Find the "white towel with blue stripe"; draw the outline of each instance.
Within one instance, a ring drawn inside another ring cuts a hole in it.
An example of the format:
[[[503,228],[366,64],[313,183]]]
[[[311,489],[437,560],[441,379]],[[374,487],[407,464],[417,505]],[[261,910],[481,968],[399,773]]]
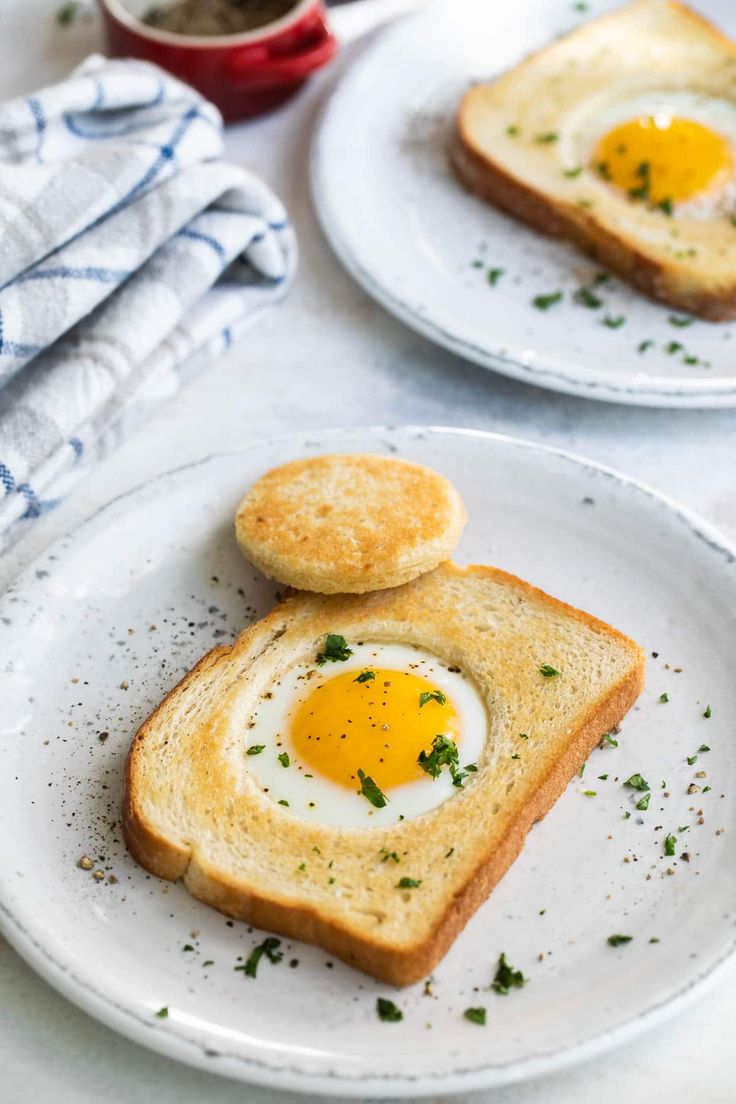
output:
[[[59,502],[82,471],[225,346],[266,306],[284,295],[294,275],[297,256],[295,238],[282,204],[259,178],[222,160],[222,123],[217,110],[194,91],[150,64],[93,57],[81,65],[66,82],[0,107],[0,549]]]

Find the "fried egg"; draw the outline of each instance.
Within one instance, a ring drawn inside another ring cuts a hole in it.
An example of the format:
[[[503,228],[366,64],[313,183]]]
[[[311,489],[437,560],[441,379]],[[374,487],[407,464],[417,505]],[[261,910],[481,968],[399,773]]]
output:
[[[590,108],[572,132],[565,152],[567,160],[586,169],[619,194],[670,215],[675,214],[698,219],[730,214],[736,210],[736,104],[686,91],[671,91],[660,94],[648,94]]]
[[[249,774],[267,796],[297,816],[316,823],[352,827],[384,826],[428,812],[472,784],[486,743],[488,727],[486,709],[473,683],[463,672],[423,650],[405,644],[348,642],[349,655],[343,660],[317,663],[317,656],[295,666],[267,690],[249,719],[242,750]]]

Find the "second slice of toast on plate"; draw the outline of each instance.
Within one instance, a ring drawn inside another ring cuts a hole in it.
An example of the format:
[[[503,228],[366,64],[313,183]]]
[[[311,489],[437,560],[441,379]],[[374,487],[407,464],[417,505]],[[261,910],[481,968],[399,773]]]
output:
[[[456,173],[470,190],[546,234],[566,238],[650,297],[711,320],[736,318],[736,45],[696,13],[674,0],[637,0],[589,22],[537,52],[491,83],[474,85],[462,98],[450,155]]]

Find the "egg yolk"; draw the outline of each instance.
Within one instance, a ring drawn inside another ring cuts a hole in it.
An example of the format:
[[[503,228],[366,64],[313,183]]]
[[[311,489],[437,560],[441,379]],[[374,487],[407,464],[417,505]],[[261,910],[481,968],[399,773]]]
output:
[[[435,735],[447,735],[459,744],[460,722],[455,706],[442,693],[427,699],[426,694],[437,694],[437,688],[426,679],[411,672],[387,669],[371,669],[375,677],[370,679],[354,669],[321,682],[298,707],[291,719],[289,736],[295,756],[302,765],[323,777],[352,790],[359,786],[358,770],[362,769],[383,791],[420,779],[431,781],[431,777],[419,766],[417,759],[422,750],[430,751]]]
[[[725,137],[698,122],[684,118],[673,117],[663,113],[634,119],[617,126],[602,137],[593,152],[593,168],[601,176],[634,198],[650,202],[656,205],[688,200],[710,189],[733,172],[733,157],[730,144]]]

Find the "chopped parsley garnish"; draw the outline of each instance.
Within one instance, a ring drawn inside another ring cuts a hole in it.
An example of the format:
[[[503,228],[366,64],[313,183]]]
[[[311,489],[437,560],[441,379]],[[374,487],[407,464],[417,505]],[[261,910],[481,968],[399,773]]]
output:
[[[642,354],[648,350],[648,349],[654,345],[654,341],[650,339],[646,339],[639,344],[638,349],[638,353]]]
[[[457,770],[459,766],[459,756],[457,746],[450,737],[443,735],[436,735],[432,743],[432,749],[429,753],[424,750],[420,751],[417,761],[421,768],[435,780],[440,774],[443,766]]]
[[[709,746],[704,744],[701,744],[698,750],[700,754],[701,753],[706,753],[710,751],[711,750]]]
[[[674,341],[670,341],[665,348],[665,351],[670,355],[672,355],[683,350],[683,347],[681,343]]]
[[[691,325],[694,320],[690,317],[685,316],[669,315],[668,320],[669,324],[678,328],[684,328]]]
[[[71,25],[75,19],[78,13],[79,3],[75,0],[71,0],[59,8],[56,13],[56,21],[59,26],[65,27]]]
[[[389,852],[386,848],[381,848],[380,854],[381,856],[381,861],[384,862],[390,860],[395,863],[400,863],[400,857],[396,851]]]
[[[274,937],[267,937],[262,943],[253,949],[245,964],[234,967],[236,972],[243,972],[247,977],[256,978],[258,966],[263,955],[273,964],[277,964],[283,959],[283,952],[278,949],[281,944],[281,940]]]
[[[506,134],[511,137],[518,137],[520,133],[520,127],[517,125],[509,125],[506,129]]]
[[[611,181],[611,176],[610,167],[607,161],[601,161],[596,163],[595,167],[601,178],[607,181]]]
[[[552,678],[560,676],[561,672],[549,664],[545,663],[539,666],[539,671],[542,676],[546,678]]]
[[[663,692],[658,699],[659,703],[668,703],[669,701],[668,693],[667,692]]]
[[[697,759],[697,754],[694,754],[694,755],[687,757],[687,761],[688,765],[692,765],[696,763]]]
[[[517,753],[513,753],[511,756],[512,760],[518,760],[520,759],[520,755]]]
[[[624,786],[640,791],[645,791],[650,790],[650,786],[646,781],[641,774],[637,772],[629,777],[624,783]]]
[[[597,309],[603,305],[603,301],[597,296],[588,287],[582,286],[577,289],[573,295],[573,302],[590,309]]]
[[[573,168],[564,171],[564,176],[568,178],[575,178],[579,176],[583,171],[583,167],[580,165]]]
[[[551,144],[557,141],[559,136],[557,132],[552,131],[539,134],[536,135],[534,140],[538,144]]]
[[[505,953],[501,953],[498,964],[495,976],[490,989],[502,995],[508,995],[511,988],[520,988],[525,985],[526,980],[522,972],[514,969],[509,965],[505,957]]]
[[[375,672],[371,670],[364,670],[352,681],[362,684],[375,679]]]
[[[644,795],[636,804],[636,808],[641,811],[645,811],[648,809],[651,797],[651,792],[649,791],[644,794]]]
[[[602,736],[602,741],[615,748],[619,746],[617,740],[613,737],[611,733],[604,733]]]
[[[487,280],[490,286],[496,286],[500,277],[504,274],[505,270],[501,268],[490,268],[487,272]]]
[[[378,997],[376,1005],[377,1013],[380,1020],[384,1022],[400,1022],[403,1018],[403,1012],[389,999]]]
[[[328,634],[325,641],[324,650],[317,655],[316,660],[318,666],[322,666],[328,661],[333,662],[344,661],[348,659],[352,652],[343,636],[338,634]]]
[[[434,701],[441,705],[445,704],[447,700],[445,694],[438,690],[433,691],[426,691],[420,692],[419,699],[419,706],[420,708],[431,701]]]
[[[396,885],[395,888],[404,889],[413,889],[418,888],[421,884],[422,879],[415,879],[407,876],[403,876]]]
[[[610,946],[617,947],[621,945],[626,944],[632,941],[633,937],[628,935],[619,934],[615,934],[608,937],[607,941]]]
[[[182,951],[187,952],[193,952],[195,949],[193,945],[189,944],[185,944],[182,948]]]
[[[599,780],[608,780],[609,776],[607,773],[606,774],[602,774],[598,776],[597,776]]]
[[[532,304],[537,310],[545,311],[562,300],[563,294],[560,290],[552,293],[544,295],[538,295],[532,299]]]
[[[289,807],[289,801],[285,799],[281,799],[277,802],[280,806]]]
[[[486,1025],[486,1007],[469,1007],[464,1012],[464,1018],[472,1023],[483,1026]]]
[[[705,793],[710,791],[711,790],[711,786],[710,785],[706,785],[703,789],[702,792]]]
[[[664,213],[668,217],[673,215],[674,209],[673,199],[666,197],[659,201],[656,205],[658,209]]]
[[[610,329],[617,329],[623,326],[626,320],[625,316],[621,315],[616,316],[606,315],[602,321],[603,325]]]
[[[167,1006],[164,1006],[154,1013],[156,1017],[162,1019],[168,1018],[169,1010]]]
[[[712,715],[712,710],[710,705],[709,703],[703,713],[703,717],[707,719],[710,719]]]
[[[285,768],[289,767],[290,763],[290,758],[288,752],[281,752],[277,757],[281,765]]]
[[[528,740],[530,736],[526,733],[519,733],[519,738],[526,740]]]
[[[418,756],[417,761],[421,768],[434,779],[438,778],[443,767],[447,767],[451,774],[453,785],[461,788],[468,772],[475,773],[478,767],[474,764],[468,764],[461,770],[459,766],[459,756],[457,746],[450,737],[440,734],[433,738],[431,751],[427,752],[423,749]]]
[[[362,769],[358,769],[358,776],[362,785],[358,792],[363,796],[376,808],[382,808],[388,803],[388,799],[380,789],[372,777],[366,775]]]
[[[665,856],[671,857],[675,855],[676,851],[677,837],[670,833],[664,840],[664,852]]]
[[[597,791],[591,790],[585,790],[587,791],[583,791],[583,795],[587,797],[593,797],[597,796]]]
[[[265,748],[265,745],[252,745],[246,749],[246,754],[249,756],[254,756],[259,754],[263,752]]]

